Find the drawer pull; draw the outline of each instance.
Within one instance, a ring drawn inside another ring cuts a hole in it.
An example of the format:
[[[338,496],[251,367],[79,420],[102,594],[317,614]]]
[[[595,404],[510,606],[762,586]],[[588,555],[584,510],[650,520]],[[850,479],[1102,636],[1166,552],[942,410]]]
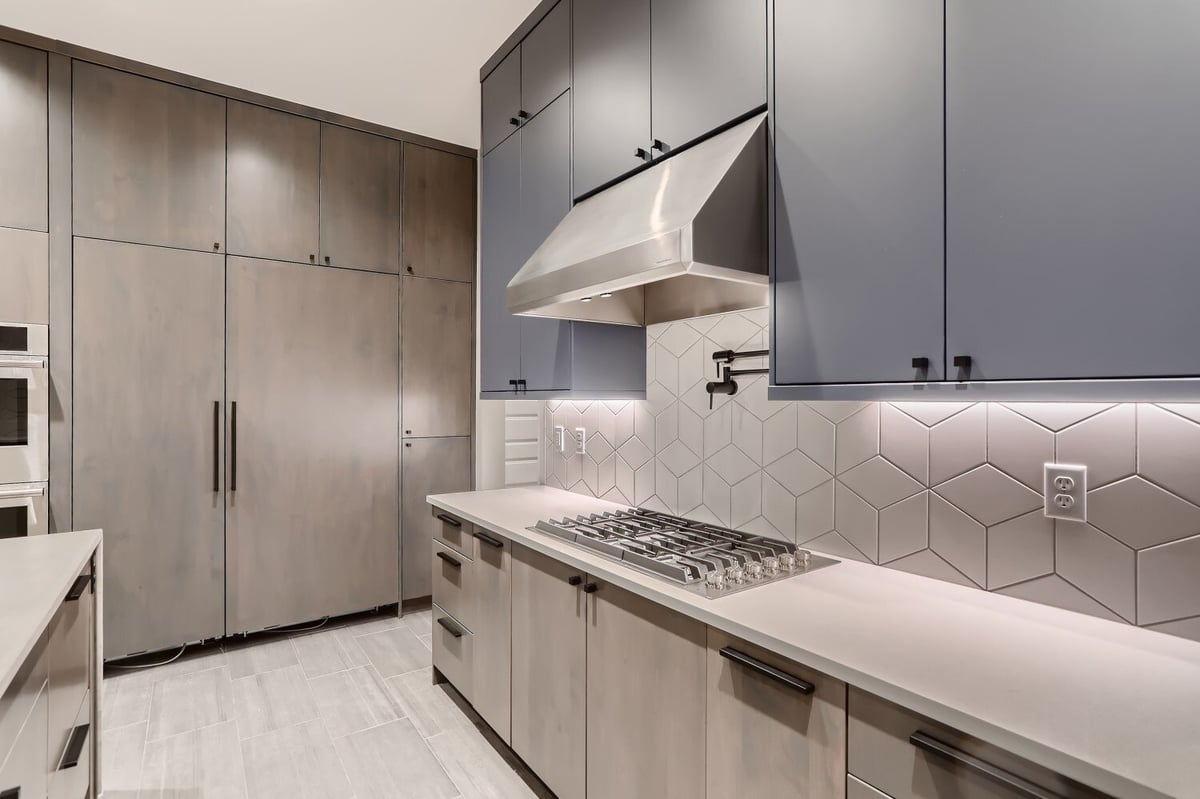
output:
[[[66,596],[66,601],[78,601],[86,590],[90,587],[92,580],[92,574],[80,575],[73,583]]]
[[[20,799],[20,795],[21,789],[19,787],[0,791],[0,799]]]
[[[462,528],[462,522],[452,517],[445,514],[437,514],[436,518],[448,525],[457,528]]]
[[[1027,799],[1064,799],[1059,795],[1048,791],[1012,773],[958,749],[917,730],[910,736],[909,741],[914,747],[933,754],[983,776],[1009,789],[1018,795]]]
[[[463,635],[463,630],[448,618],[446,617],[439,617],[437,620],[438,624],[441,626],[455,638],[461,638]]]
[[[495,548],[502,549],[504,545],[502,541],[482,532],[475,532],[474,537]]]
[[[72,731],[67,744],[59,770],[69,769],[77,766],[83,751],[91,724],[84,724],[75,727]]]
[[[454,568],[461,569],[461,562],[443,552],[439,551],[435,555]]]
[[[774,667],[758,659],[731,647],[727,646],[721,649],[719,654],[723,657],[759,673],[771,679],[796,690],[805,695],[811,695],[816,687],[811,683]]]

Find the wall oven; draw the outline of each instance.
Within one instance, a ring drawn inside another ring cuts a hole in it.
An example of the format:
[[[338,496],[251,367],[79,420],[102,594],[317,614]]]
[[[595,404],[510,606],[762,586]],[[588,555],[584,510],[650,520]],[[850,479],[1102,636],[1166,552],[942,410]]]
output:
[[[48,533],[48,507],[47,484],[42,483],[0,485],[0,539],[15,538]]]
[[[43,482],[48,480],[49,386],[48,355],[48,327],[44,325],[28,325],[0,323],[0,491],[9,484]]]

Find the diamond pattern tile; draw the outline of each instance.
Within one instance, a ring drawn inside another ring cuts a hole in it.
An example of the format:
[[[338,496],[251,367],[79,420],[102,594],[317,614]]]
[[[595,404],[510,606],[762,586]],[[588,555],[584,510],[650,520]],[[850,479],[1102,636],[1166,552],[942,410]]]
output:
[[[937,579],[971,585],[1115,620],[1134,621],[1166,633],[1200,639],[1200,566],[1195,563],[1200,537],[1200,404],[1007,403],[919,402],[769,402],[764,377],[741,379],[739,395],[716,398],[713,410],[703,384],[715,376],[712,350],[766,347],[767,314],[762,310],[650,326],[648,333],[647,401],[545,402],[544,427],[544,479],[546,484],[798,541],[838,557],[866,560]],[[1089,524],[1052,523],[1041,514],[1042,463],[1050,461],[1085,463],[1089,469]],[[548,445],[554,425],[588,428],[588,455],[554,453]],[[757,367],[760,359],[737,364]]]

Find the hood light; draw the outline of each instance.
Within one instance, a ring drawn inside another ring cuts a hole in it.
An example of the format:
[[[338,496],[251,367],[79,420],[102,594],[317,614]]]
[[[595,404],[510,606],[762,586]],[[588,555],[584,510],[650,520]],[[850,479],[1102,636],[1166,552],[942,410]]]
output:
[[[600,298],[609,298],[613,296],[611,292],[605,292],[600,294]]]
[[[587,302],[591,302],[593,298],[591,297],[585,297],[580,300],[580,301],[585,303]]]

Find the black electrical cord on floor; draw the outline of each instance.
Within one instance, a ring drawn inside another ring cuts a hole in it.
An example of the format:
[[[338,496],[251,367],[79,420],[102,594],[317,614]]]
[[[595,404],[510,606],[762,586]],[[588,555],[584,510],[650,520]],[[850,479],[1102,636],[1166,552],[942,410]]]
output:
[[[176,661],[183,655],[189,644],[183,644],[177,653],[168,659],[152,663],[144,664],[131,664],[109,663],[104,666],[107,668],[119,669],[126,670],[138,670],[152,668],[167,665]]]

